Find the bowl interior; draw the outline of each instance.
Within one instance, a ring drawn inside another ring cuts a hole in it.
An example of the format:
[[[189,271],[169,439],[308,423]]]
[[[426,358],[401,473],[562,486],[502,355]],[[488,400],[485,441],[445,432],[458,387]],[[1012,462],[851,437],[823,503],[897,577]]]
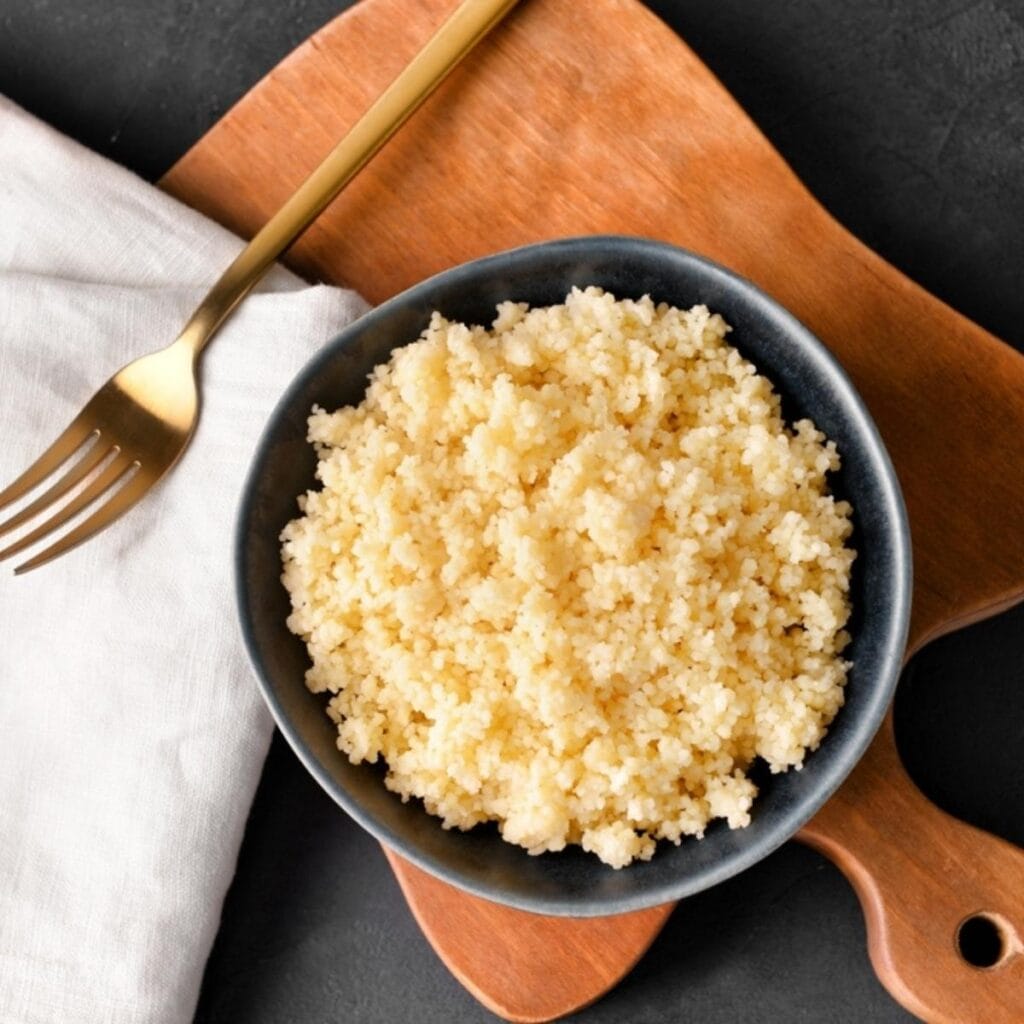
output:
[[[742,870],[784,842],[820,807],[854,765],[880,723],[897,679],[906,637],[910,584],[908,528],[899,489],[879,436],[849,380],[825,349],[788,313],[746,281],[693,254],[659,243],[633,238],[597,237],[546,243],[479,260],[434,277],[368,313],[327,346],[296,378],[272,415],[256,453],[243,496],[237,531],[236,576],[242,631],[261,686],[282,731],[318,782],[363,826],[419,866],[478,895],[521,908],[551,914],[593,915],[629,911],[692,894]],[[285,628],[289,601],[281,582],[279,533],[297,513],[296,496],[314,486],[315,456],[305,439],[307,414],[315,403],[330,409],[362,400],[368,373],[395,348],[416,339],[435,308],[451,319],[490,324],[497,303],[509,299],[542,306],[562,301],[570,287],[598,284],[620,298],[646,295],[684,308],[703,302],[734,326],[729,341],[768,376],[782,395],[787,420],[808,415],[839,447],[844,467],[833,477],[833,491],[852,502],[855,512],[852,644],[846,654],[853,662],[845,703],[819,750],[809,756],[802,771],[775,776],[755,771],[760,790],[749,827],[735,832],[716,822],[702,841],[686,840],[678,847],[662,842],[653,859],[616,872],[577,848],[535,858],[501,840],[493,825],[466,833],[444,831],[417,801],[405,804],[383,787],[381,767],[353,766],[335,747],[336,730],[324,712],[325,698],[307,692],[302,678],[309,663],[304,644]]]

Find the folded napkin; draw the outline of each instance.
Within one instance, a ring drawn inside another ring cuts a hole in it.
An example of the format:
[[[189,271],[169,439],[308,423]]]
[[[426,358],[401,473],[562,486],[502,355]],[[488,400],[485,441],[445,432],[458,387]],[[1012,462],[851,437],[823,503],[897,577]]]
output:
[[[201,424],[184,458],[159,487],[108,532],[48,566],[17,579],[0,566],[0,1017],[2,1024],[115,1024],[190,1021],[272,727],[237,640],[230,580],[231,534],[237,496],[251,451],[274,402],[300,365],[324,342],[367,307],[351,292],[307,284],[277,269],[233,317],[203,357]],[[0,98],[0,488],[36,457],[109,374],[133,358],[170,342],[209,285],[242,245],[235,237],[124,170],[76,145]]]

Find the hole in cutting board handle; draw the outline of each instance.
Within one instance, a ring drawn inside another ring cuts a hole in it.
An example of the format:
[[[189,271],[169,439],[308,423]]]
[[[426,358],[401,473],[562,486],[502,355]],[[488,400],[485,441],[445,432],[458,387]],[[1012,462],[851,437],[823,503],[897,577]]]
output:
[[[956,946],[960,956],[967,964],[980,969],[987,969],[995,967],[1005,960],[1011,950],[1012,944],[1007,925],[994,916],[983,912],[979,912],[968,917],[959,925],[956,935]]]

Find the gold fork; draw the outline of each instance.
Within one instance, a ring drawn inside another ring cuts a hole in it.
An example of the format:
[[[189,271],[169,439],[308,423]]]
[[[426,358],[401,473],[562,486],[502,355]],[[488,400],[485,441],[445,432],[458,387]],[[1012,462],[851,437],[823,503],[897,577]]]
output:
[[[21,552],[60,528],[104,497],[102,505],[50,546],[16,568],[16,575],[37,568],[91,538],[136,504],[180,458],[194,431],[199,409],[196,369],[199,354],[230,314],[276,260],[315,219],[474,46],[514,5],[517,0],[463,0],[404,70],[223,273],[170,346],[130,363],[102,386],[54,443],[24,473],[0,493],[0,509],[27,495],[80,453],[79,457],[53,485],[0,525],[0,536],[29,522],[81,487],[56,513],[0,552],[0,561]]]

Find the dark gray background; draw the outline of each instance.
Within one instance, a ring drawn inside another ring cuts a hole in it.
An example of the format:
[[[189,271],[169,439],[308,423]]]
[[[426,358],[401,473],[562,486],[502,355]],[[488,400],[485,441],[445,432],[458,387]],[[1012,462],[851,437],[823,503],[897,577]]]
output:
[[[1019,349],[1024,351],[1024,3],[1007,0],[874,0],[853,4],[824,0],[663,0],[650,4],[718,74],[814,192],[843,223],[915,279]],[[378,848],[323,795],[277,738],[266,767],[200,1000],[198,1022],[473,1022],[493,1019],[448,975],[419,935]],[[0,0],[0,91],[74,137],[155,179],[272,65],[348,3],[308,0]],[[685,903],[641,964],[613,994],[574,1019],[591,1022],[888,1022],[910,1020],[873,979],[860,911],[848,884],[824,859],[792,843],[742,876]],[[897,739],[912,777],[945,809],[1024,846],[1024,671],[1021,657],[1024,608],[931,645],[907,670],[897,696]]]

